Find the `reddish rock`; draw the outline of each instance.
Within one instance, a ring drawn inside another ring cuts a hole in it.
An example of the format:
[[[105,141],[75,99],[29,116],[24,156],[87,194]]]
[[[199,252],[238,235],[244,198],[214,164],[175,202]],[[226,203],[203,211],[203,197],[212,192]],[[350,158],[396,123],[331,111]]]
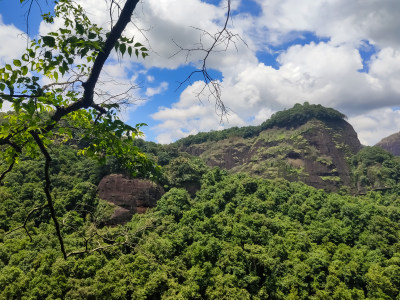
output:
[[[104,200],[115,205],[116,207],[112,216],[109,222],[110,225],[121,224],[128,222],[132,217],[133,214],[138,213],[144,213],[149,208],[155,207],[157,202],[162,196],[165,193],[162,187],[148,180],[138,179],[132,179],[120,174],[112,174],[103,178],[98,185],[98,189],[99,197]]]

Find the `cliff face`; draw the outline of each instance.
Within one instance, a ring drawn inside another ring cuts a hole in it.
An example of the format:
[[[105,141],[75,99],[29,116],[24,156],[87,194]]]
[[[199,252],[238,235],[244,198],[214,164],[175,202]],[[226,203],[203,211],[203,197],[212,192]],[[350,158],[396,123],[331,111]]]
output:
[[[129,179],[120,174],[112,174],[103,178],[98,185],[98,193],[100,198],[115,205],[115,210],[108,224],[111,225],[120,224],[128,222],[134,213],[144,213],[149,208],[155,207],[157,202],[162,196],[165,193],[162,187],[148,180],[136,179]]]
[[[342,185],[351,185],[350,170],[346,159],[361,150],[361,146],[356,133],[350,124],[343,120],[328,121],[324,122],[314,119],[296,128],[274,128],[263,131],[256,137],[246,139],[237,137],[233,137],[216,142],[207,142],[199,144],[193,144],[181,150],[200,157],[210,166],[217,166],[235,172],[244,172],[266,178],[282,177],[292,181],[302,181],[312,186],[330,191],[337,191]]]
[[[375,145],[391,153],[396,156],[400,156],[400,132],[393,134],[383,139]]]

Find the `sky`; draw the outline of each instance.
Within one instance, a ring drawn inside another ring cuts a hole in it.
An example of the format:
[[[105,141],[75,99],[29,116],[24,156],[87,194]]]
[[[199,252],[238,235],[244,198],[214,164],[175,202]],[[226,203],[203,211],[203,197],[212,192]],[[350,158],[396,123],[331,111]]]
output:
[[[206,47],[211,42],[199,29],[203,30],[213,35],[221,29],[226,17],[226,0],[144,0],[138,4],[132,22],[124,33],[150,48],[149,56],[144,59],[112,56],[104,70],[103,78],[111,78],[120,85],[106,84],[103,88],[116,93],[125,86],[132,83],[138,87],[132,91],[135,102],[121,112],[121,118],[129,124],[148,123],[143,131],[147,140],[163,143],[169,143],[188,135],[204,131],[218,130],[235,126],[259,125],[277,111],[290,108],[296,103],[308,102],[334,108],[345,114],[349,123],[354,127],[362,144],[373,145],[383,138],[400,130],[400,17],[400,0],[232,0],[232,17],[228,23],[229,29],[236,37],[228,46],[210,54],[206,63],[211,74],[221,84],[222,100],[230,113],[221,119],[213,98],[206,94],[197,98],[204,85],[200,77],[195,77],[181,85],[190,73],[200,66],[204,51],[191,51],[189,57],[178,49],[197,49],[200,42]],[[18,0],[0,0],[0,66],[21,55],[26,45],[26,6],[21,7]],[[84,7],[92,21],[109,28],[106,0],[75,0]],[[34,5],[29,18],[29,37],[36,37],[53,29],[40,23],[40,9]],[[45,0],[38,0],[44,13],[51,10]]]

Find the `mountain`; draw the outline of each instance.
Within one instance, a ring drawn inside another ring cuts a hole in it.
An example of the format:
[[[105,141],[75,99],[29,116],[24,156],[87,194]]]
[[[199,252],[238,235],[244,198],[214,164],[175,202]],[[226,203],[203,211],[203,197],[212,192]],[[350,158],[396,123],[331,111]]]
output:
[[[217,166],[228,170],[232,173],[244,172],[249,174],[271,179],[279,177],[292,181],[301,181],[311,186],[329,191],[338,191],[343,185],[352,186],[351,173],[348,159],[358,152],[362,147],[352,126],[344,120],[345,116],[336,110],[318,105],[305,104],[297,104],[292,108],[275,114],[260,126],[247,127],[219,132],[204,133],[178,141],[179,150],[200,157],[210,166]]]
[[[396,156],[400,156],[400,132],[399,132],[382,139],[381,141],[376,144],[376,146],[380,147],[385,150],[391,153]]]
[[[361,147],[354,131],[339,112],[318,106],[303,104],[276,114],[260,126],[237,128],[192,136],[170,145],[162,145],[136,140],[132,146],[139,147],[163,166],[161,179],[162,188],[152,183],[109,173],[128,173],[119,160],[113,158],[100,167],[93,159],[77,154],[78,144],[51,146],[52,160],[50,171],[52,195],[69,259],[64,260],[46,202],[44,186],[43,160],[24,156],[5,177],[0,189],[0,299],[400,299],[400,158],[378,147],[364,147],[353,155]],[[297,178],[325,188],[337,189],[340,183],[349,183],[356,192],[329,193],[298,182],[290,182],[281,178],[265,179],[259,177],[287,177],[293,181]],[[229,170],[207,167],[200,157],[212,165],[220,165]],[[258,176],[228,173],[242,170]],[[198,154],[193,156],[179,149]],[[0,161],[0,167],[8,166]]]

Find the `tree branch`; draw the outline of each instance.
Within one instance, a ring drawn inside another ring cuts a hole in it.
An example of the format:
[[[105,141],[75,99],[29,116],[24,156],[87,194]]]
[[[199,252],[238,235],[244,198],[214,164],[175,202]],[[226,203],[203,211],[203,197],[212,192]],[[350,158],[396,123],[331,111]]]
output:
[[[199,74],[202,78],[205,84],[201,90],[197,92],[197,96],[200,100],[207,88],[209,93],[208,99],[209,101],[211,96],[215,101],[215,110],[220,113],[221,120],[224,116],[229,114],[229,110],[222,101],[221,84],[218,80],[213,78],[210,74],[207,67],[207,61],[211,54],[212,53],[217,52],[226,51],[231,44],[233,43],[236,49],[236,40],[239,40],[246,44],[240,36],[231,32],[228,28],[228,24],[231,17],[231,0],[227,0],[227,7],[226,18],[223,26],[217,33],[213,35],[202,29],[194,27],[193,28],[201,32],[200,42],[196,48],[184,48],[180,46],[174,41],[173,41],[179,50],[170,57],[172,57],[177,55],[182,52],[186,52],[186,60],[188,60],[190,53],[197,51],[204,52],[205,54],[201,61],[202,61],[202,67],[192,72],[180,83],[177,89],[180,89],[185,83],[190,82],[195,75]],[[209,47],[205,47],[202,40],[202,36],[207,36],[213,41]],[[220,50],[216,49],[223,44],[224,49]]]
[[[48,206],[55,226],[56,232],[57,237],[58,237],[62,253],[63,253],[64,259],[67,259],[67,255],[65,250],[64,243],[61,233],[59,223],[57,219],[56,213],[54,208],[53,201],[50,191],[50,185],[51,185],[49,173],[49,169],[51,161],[51,157],[39,136],[36,132],[31,131],[30,133],[34,139],[40,149],[42,153],[45,158],[45,168],[44,166],[45,183],[44,190],[46,195]]]
[[[3,172],[0,176],[0,186],[3,185],[3,182],[2,182],[5,177],[7,173],[11,172],[15,164],[15,158],[16,158],[14,155],[14,159],[13,161],[8,168],[8,169]]]
[[[94,103],[94,89],[98,81],[101,72],[106,61],[114,47],[115,44],[130,21],[134,10],[139,0],[127,0],[121,12],[120,17],[108,36],[105,42],[103,49],[100,51],[95,60],[91,72],[87,81],[82,84],[84,91],[83,97],[79,100],[66,107],[58,107],[51,120],[56,123],[64,116],[74,111],[84,108],[93,107]],[[56,125],[52,124],[47,126],[45,132],[50,130]]]
[[[16,231],[22,228],[24,228],[26,232],[29,237],[31,242],[32,242],[32,238],[26,226],[29,219],[32,214],[36,211],[41,210],[48,207],[48,204],[45,205],[40,207],[37,207],[31,210],[26,217],[24,221],[23,225],[20,226],[6,233],[5,235],[11,234],[11,233]]]

